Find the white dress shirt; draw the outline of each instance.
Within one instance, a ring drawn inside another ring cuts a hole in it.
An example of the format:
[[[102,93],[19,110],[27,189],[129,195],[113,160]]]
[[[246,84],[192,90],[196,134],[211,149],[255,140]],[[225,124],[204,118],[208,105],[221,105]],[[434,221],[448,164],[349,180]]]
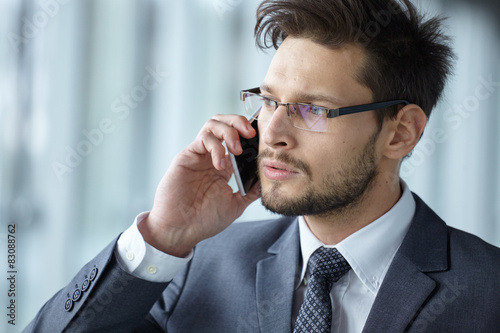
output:
[[[133,223],[120,237],[115,248],[115,256],[120,267],[128,273],[145,280],[153,282],[169,282],[189,262],[192,256],[192,252],[185,258],[174,257],[158,250],[144,241],[142,235],[138,229],[137,225],[148,216],[149,212],[143,212],[137,216]]]
[[[319,247],[336,248],[344,257],[351,266],[351,270],[338,281],[334,285],[331,291],[333,313],[332,320],[332,332],[353,333],[362,331],[376,296],[388,269],[409,228],[410,224],[415,212],[416,203],[407,185],[403,183],[403,194],[399,201],[385,214],[373,222],[349,236],[339,243],[333,246],[326,246],[313,235],[303,217],[299,217],[300,243],[303,262],[301,281],[296,290],[294,296],[293,320],[294,322],[304,298],[308,283],[307,264],[312,253]]]
[[[388,269],[409,227],[415,212],[415,202],[411,193],[406,184],[402,182],[403,194],[399,201],[383,216],[348,237],[341,242],[333,246],[326,246],[315,237],[308,227],[303,217],[299,217],[300,244],[303,262],[301,280],[296,289],[294,296],[294,304],[292,320],[294,322],[304,298],[308,280],[307,265],[309,258],[314,251],[321,246],[337,248],[351,266],[351,270],[334,285],[331,291],[333,314],[332,332],[353,333],[362,331],[378,291]],[[137,227],[140,222],[147,216],[147,212],[138,215],[132,225],[120,236],[115,249],[115,253],[118,263],[122,269],[139,278],[155,282],[169,282],[187,264],[192,257],[192,253],[186,258],[177,258],[161,252],[145,242]]]

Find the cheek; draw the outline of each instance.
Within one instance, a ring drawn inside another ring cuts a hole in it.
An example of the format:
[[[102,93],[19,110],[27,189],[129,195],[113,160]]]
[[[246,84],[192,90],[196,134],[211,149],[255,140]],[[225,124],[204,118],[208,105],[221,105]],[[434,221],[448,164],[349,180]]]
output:
[[[262,122],[257,121],[257,125],[258,131],[257,135],[259,136],[259,152],[261,152],[266,148],[264,142],[263,144],[263,139],[262,137],[266,127],[262,124],[264,123]]]
[[[313,177],[313,181],[321,181],[324,177],[333,173],[337,173],[341,170],[360,154],[364,148],[368,139],[368,136],[361,137],[357,135],[329,135],[327,140],[311,141],[316,143],[305,148],[304,149],[307,164],[310,166]]]
[[[354,114],[341,116],[330,120],[329,125],[329,130],[332,134],[339,133],[343,133],[346,135],[354,137],[360,137],[369,136],[378,128],[378,124],[376,118],[376,111],[369,111],[365,112],[357,113]]]
[[[321,183],[323,178],[328,174],[332,172],[343,158],[341,152],[330,142],[318,141],[304,148],[304,160],[310,168],[313,182]]]
[[[340,159],[346,158],[360,152],[365,146],[373,134],[377,131],[378,127],[374,114],[371,112],[366,112],[335,118],[329,125],[329,142],[323,147],[336,151],[335,156]]]

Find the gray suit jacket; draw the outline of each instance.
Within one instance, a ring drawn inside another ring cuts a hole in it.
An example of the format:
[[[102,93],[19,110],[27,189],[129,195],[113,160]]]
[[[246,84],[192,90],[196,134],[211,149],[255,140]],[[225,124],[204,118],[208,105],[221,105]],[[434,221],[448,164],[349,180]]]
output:
[[[296,218],[282,218],[277,220],[233,225],[220,234],[199,244],[188,267],[170,283],[151,283],[132,277],[121,270],[113,256],[114,241],[82,269],[70,283],[47,302],[27,328],[25,332],[159,332],[182,333],[258,332],[267,333],[292,332],[291,321],[293,294],[299,276],[300,254],[298,226]],[[500,250],[474,236],[447,226],[426,204],[416,196],[417,208],[411,226],[387,273],[368,318],[363,332],[480,332],[489,333],[500,332]],[[75,295],[75,301],[64,303]]]

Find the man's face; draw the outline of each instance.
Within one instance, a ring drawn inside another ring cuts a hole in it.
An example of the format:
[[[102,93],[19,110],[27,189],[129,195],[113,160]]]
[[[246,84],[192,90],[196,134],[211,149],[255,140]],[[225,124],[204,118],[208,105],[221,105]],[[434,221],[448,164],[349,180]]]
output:
[[[378,161],[377,144],[379,128],[373,111],[343,116],[329,120],[327,132],[310,132],[296,128],[292,125],[285,106],[279,106],[270,122],[259,122],[260,143],[259,148],[259,174],[261,182],[263,205],[272,211],[287,215],[326,215],[349,207],[358,201],[374,181]],[[262,94],[282,103],[307,103],[326,107],[331,109],[369,103],[373,102],[372,91],[355,80],[365,56],[362,50],[354,46],[348,46],[338,49],[331,49],[315,43],[307,39],[289,37],[282,44],[276,53],[261,87]]]

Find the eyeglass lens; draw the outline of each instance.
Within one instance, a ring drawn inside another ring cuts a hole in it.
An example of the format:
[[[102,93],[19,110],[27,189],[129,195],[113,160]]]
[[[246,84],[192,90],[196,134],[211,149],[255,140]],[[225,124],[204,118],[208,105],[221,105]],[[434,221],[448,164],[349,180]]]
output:
[[[255,114],[255,112],[260,111],[257,118],[260,121],[270,121],[274,113],[279,105],[288,106],[289,115],[293,125],[298,128],[311,131],[326,131],[328,122],[326,110],[311,105],[303,104],[280,104],[268,98],[252,93],[247,93],[245,96],[245,111],[249,117]]]

